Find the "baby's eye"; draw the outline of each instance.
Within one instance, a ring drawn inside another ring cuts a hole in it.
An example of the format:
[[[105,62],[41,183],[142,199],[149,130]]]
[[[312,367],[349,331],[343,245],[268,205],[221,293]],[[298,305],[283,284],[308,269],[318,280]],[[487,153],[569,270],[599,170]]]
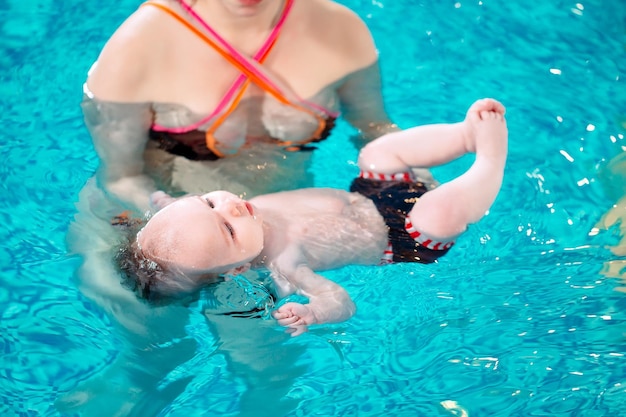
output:
[[[210,208],[215,208],[215,206],[211,200],[207,199],[205,199],[205,200]]]
[[[225,223],[225,225],[232,238],[236,237],[235,236],[235,232],[234,229],[230,223]]]

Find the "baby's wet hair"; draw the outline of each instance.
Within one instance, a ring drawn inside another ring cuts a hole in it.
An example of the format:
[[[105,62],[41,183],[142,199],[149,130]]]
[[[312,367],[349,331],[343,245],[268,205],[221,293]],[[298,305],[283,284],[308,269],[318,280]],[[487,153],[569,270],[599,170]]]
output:
[[[141,249],[137,239],[142,227],[145,223],[133,225],[127,228],[125,238],[118,248],[114,258],[115,263],[121,275],[123,285],[132,291],[140,298],[152,304],[166,304],[186,298],[200,287],[199,279],[195,279],[179,271],[173,269],[165,262],[147,257]]]

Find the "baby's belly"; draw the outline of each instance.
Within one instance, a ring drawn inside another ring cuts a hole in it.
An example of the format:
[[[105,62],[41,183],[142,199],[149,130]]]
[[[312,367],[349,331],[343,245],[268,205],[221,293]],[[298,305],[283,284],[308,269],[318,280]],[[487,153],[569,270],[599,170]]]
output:
[[[388,230],[384,221],[371,201],[360,196],[343,211],[335,216],[328,216],[318,219],[313,219],[314,223],[305,239],[308,262],[313,268],[319,270],[332,269],[352,264],[371,265],[379,263],[388,243]]]
[[[344,241],[338,241],[324,249],[319,248],[308,254],[309,264],[313,270],[318,270],[320,271],[334,269],[350,265],[376,265],[381,261],[386,244],[386,240],[370,241],[360,241],[360,239],[347,239]]]

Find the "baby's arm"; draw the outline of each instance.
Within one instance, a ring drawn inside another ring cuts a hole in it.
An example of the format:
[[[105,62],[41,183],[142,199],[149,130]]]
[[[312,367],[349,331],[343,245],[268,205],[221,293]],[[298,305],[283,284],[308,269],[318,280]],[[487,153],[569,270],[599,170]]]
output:
[[[272,276],[278,281],[285,279],[296,288],[296,293],[309,298],[309,304],[302,304],[290,301],[274,311],[273,316],[280,325],[287,326],[293,337],[299,335],[307,331],[309,325],[315,324],[339,322],[349,319],[356,312],[356,306],[345,289],[339,285],[314,272],[306,265],[301,264],[293,267],[283,267],[272,271]]]

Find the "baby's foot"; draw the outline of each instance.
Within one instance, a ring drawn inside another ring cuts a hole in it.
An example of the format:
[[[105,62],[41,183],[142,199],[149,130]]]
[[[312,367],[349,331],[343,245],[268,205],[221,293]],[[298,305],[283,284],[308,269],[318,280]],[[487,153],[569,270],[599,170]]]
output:
[[[503,119],[505,112],[505,108],[501,103],[494,99],[486,98],[474,102],[467,111],[466,117],[464,122],[466,126],[466,146],[469,152],[476,152],[476,136],[478,132],[478,124],[483,120],[482,112],[499,114]]]
[[[504,162],[506,158],[508,147],[508,131],[506,121],[504,117],[504,112],[496,109],[490,110],[482,110],[477,113],[478,120],[473,121],[475,133],[475,144],[477,157],[486,157],[495,158],[500,161]]]
[[[494,99],[490,98],[485,98],[476,101],[472,104],[468,110],[466,118],[480,117],[480,112],[485,111],[490,111],[498,113],[503,116],[505,115],[505,107],[501,103]]]

